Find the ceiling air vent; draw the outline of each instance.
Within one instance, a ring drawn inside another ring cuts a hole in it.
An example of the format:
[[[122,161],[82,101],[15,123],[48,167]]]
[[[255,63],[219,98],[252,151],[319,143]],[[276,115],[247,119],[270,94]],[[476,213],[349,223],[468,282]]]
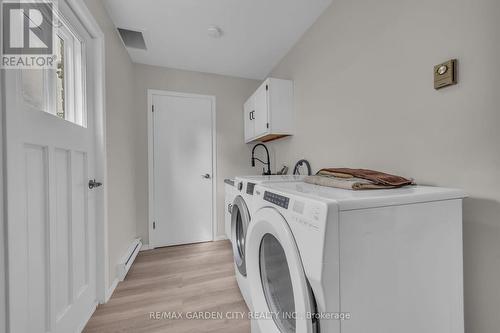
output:
[[[139,31],[135,31],[121,28],[117,28],[122,40],[126,47],[145,50],[147,49],[143,35],[143,33]]]

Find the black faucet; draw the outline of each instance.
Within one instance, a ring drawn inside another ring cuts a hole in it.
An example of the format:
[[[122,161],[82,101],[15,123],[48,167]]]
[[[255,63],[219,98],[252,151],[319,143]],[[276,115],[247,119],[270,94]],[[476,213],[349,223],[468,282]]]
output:
[[[255,167],[255,160],[256,160],[267,166],[267,170],[266,172],[264,168],[263,171],[263,175],[271,175],[270,158],[268,149],[264,144],[260,143],[254,146],[252,150],[252,154],[251,163],[252,167]],[[261,146],[265,149],[267,157],[267,162],[265,162],[254,156],[255,149],[259,146]]]
[[[296,164],[293,171],[293,175],[299,175],[300,173],[300,171],[299,170],[301,166],[305,164],[307,169],[307,175],[311,175],[312,173],[311,167],[309,162],[307,160],[303,159],[300,159]]]

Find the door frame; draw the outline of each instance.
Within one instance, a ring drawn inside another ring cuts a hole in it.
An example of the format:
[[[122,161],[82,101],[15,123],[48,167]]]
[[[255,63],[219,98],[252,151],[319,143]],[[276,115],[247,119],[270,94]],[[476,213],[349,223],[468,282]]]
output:
[[[2,189],[0,192],[0,219],[5,222],[0,225],[0,250],[0,332],[7,332],[7,321],[8,315],[7,311],[8,307],[8,301],[7,297],[8,293],[8,287],[6,278],[7,274],[7,253],[6,222],[7,221],[4,209],[4,193],[5,189],[4,184],[4,177],[3,166],[6,161],[4,157],[4,149],[5,139],[3,135],[4,114],[5,106],[3,97],[4,93],[3,89],[5,85],[4,80],[4,70],[0,70],[0,136],[1,140],[0,147],[0,185]],[[0,15],[2,14],[0,9]]]
[[[155,248],[152,235],[153,235],[154,209],[154,139],[153,106],[153,95],[176,97],[197,98],[209,99],[211,102],[211,110],[212,122],[211,126],[212,144],[212,209],[211,225],[212,231],[212,241],[217,240],[217,162],[216,117],[216,97],[213,95],[207,95],[187,93],[178,92],[163,90],[147,89],[147,116],[148,138],[148,244],[148,248],[151,249]]]
[[[76,0],[64,0],[81,22],[82,25],[86,28],[94,43],[93,76],[95,80],[94,91],[94,99],[89,107],[93,108],[95,113],[95,141],[94,145],[95,155],[95,177],[107,185],[106,117],[105,100],[105,37],[99,25],[90,11],[82,1]],[[104,185],[101,191],[96,192],[96,214],[95,218],[96,242],[96,302],[103,303],[107,302],[106,294],[109,271],[108,246],[107,189]],[[2,313],[0,317],[7,326],[2,328],[9,328],[8,313],[9,309],[7,304],[3,304],[3,300],[7,301],[9,294],[7,277],[8,271],[7,253],[8,240],[2,225],[0,232],[0,238],[5,241],[0,249],[1,261],[5,260],[5,269],[1,271],[0,282],[6,282],[1,285],[2,290],[1,294],[5,293],[0,309]],[[4,147],[5,139],[3,131],[5,125],[5,83],[4,70],[0,70],[0,103],[2,107],[0,118],[0,134],[2,138],[0,174],[2,184],[6,176],[3,169],[6,159]],[[3,206],[6,199],[5,188],[3,185],[0,194],[0,211],[2,218],[6,218],[6,211]]]
[[[96,163],[95,168],[95,175],[104,185],[101,190],[96,192],[96,217],[95,221],[96,233],[96,276],[96,291],[97,301],[102,304],[107,302],[111,296],[108,292],[109,268],[108,241],[108,215],[107,166],[106,123],[105,58],[105,36],[94,16],[83,2],[78,0],[65,0],[88,31],[94,41],[94,77],[96,82],[94,94],[95,98],[93,102],[95,114],[95,159]]]
[[[94,76],[96,83],[95,87],[93,104],[95,115],[95,145],[94,149],[95,153],[95,175],[104,185],[101,190],[96,192],[96,217],[95,221],[96,239],[96,291],[97,301],[101,304],[106,303],[112,294],[108,292],[109,268],[108,239],[108,210],[107,169],[106,118],[105,63],[105,36],[94,16],[83,2],[78,0],[65,0],[69,6],[80,20],[82,24],[88,31],[94,42]]]

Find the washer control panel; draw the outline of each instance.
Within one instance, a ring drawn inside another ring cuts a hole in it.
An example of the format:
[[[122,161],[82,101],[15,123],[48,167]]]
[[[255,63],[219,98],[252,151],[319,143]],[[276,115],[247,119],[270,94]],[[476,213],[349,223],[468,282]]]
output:
[[[285,209],[288,209],[290,199],[287,197],[274,193],[265,190],[263,199],[266,201],[270,202]]]
[[[254,189],[256,184],[254,183],[249,182],[247,183],[246,192],[247,194],[252,195],[254,194]]]

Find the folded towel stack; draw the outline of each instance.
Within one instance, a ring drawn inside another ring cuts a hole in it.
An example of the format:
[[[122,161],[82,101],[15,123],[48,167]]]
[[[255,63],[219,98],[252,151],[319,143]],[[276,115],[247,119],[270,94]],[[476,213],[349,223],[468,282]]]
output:
[[[386,189],[402,187],[402,186],[414,184],[413,179],[407,179],[403,177],[372,170],[364,169],[336,168],[326,168],[320,170],[316,175],[307,177],[304,182],[318,185],[353,190],[380,189]]]

